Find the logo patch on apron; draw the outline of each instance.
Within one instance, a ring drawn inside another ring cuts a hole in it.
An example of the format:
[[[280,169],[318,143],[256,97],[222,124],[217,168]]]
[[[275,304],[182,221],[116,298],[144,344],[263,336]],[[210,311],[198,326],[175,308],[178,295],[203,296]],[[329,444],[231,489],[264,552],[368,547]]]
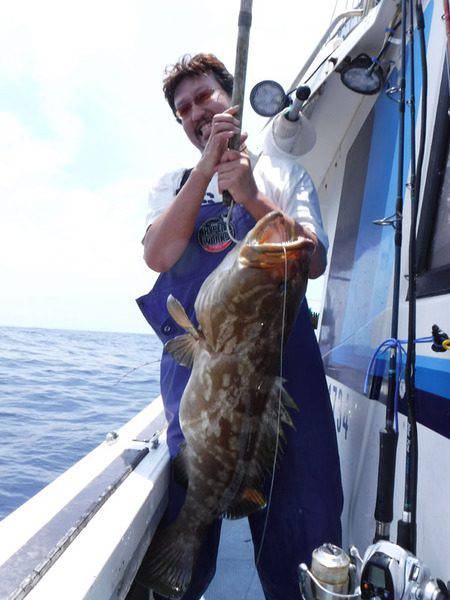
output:
[[[202,248],[206,251],[215,253],[223,251],[233,243],[229,236],[227,231],[226,222],[224,217],[215,217],[204,222],[198,230],[198,241]],[[230,230],[233,237],[235,237],[234,227],[233,227],[232,223],[229,223]]]

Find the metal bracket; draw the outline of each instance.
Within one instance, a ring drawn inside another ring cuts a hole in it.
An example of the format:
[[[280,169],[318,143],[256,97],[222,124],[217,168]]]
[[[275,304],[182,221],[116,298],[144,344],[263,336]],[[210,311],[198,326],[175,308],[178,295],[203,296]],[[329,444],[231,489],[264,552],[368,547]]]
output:
[[[399,87],[395,86],[387,89],[386,92],[385,92],[388,98],[389,99],[397,103],[400,103],[400,100],[398,98],[394,97],[394,94],[398,94],[401,91]]]
[[[106,434],[105,439],[106,443],[110,445],[114,443],[118,440],[119,436],[119,434],[115,431],[111,431]]]
[[[374,219],[373,224],[381,226],[392,226],[395,230],[401,222],[403,218],[396,213],[394,213],[394,214],[388,217],[382,218],[384,219],[375,220]]]
[[[158,430],[153,434],[151,438],[143,439],[138,439],[136,438],[131,441],[144,443],[150,445],[151,449],[155,449],[159,447],[160,442],[159,438],[162,432],[162,430]]]

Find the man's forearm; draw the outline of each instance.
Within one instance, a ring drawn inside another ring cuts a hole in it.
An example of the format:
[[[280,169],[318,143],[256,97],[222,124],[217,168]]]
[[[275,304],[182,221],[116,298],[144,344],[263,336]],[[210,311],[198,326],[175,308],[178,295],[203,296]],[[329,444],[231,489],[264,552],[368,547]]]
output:
[[[253,218],[257,221],[263,217],[270,212],[280,210],[280,208],[266,196],[258,190],[255,197],[246,201],[242,203]]]
[[[315,279],[321,276],[325,271],[327,263],[327,254],[325,249],[323,245],[320,241],[315,234],[312,234],[316,242],[316,248],[311,258],[309,277],[311,279]]]
[[[144,239],[144,260],[149,267],[158,272],[168,271],[178,260],[186,249],[195,226],[196,219],[209,182],[204,174],[195,169],[191,173],[187,181],[168,208],[148,229]]]

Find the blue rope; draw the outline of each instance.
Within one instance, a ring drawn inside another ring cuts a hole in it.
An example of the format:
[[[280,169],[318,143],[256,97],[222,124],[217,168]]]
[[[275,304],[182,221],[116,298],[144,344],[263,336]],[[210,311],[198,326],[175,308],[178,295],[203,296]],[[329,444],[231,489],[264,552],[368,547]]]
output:
[[[398,403],[399,391],[403,367],[403,354],[406,358],[406,351],[403,346],[408,343],[408,340],[401,340],[390,338],[380,344],[372,355],[366,374],[364,385],[364,392],[367,396],[369,379],[372,373],[377,358],[389,350],[396,349],[396,380],[394,398],[395,430],[398,432]],[[417,338],[413,343],[425,343],[433,341],[433,337],[429,336],[430,337]]]

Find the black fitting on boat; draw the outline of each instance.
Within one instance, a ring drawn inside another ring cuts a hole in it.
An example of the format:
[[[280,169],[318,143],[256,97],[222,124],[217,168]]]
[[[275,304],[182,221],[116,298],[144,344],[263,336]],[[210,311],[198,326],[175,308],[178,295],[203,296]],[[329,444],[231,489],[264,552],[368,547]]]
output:
[[[438,325],[434,324],[432,327],[432,331],[433,343],[431,347],[433,351],[439,353],[447,351],[450,347],[450,343],[449,336],[444,332],[440,329]]]

